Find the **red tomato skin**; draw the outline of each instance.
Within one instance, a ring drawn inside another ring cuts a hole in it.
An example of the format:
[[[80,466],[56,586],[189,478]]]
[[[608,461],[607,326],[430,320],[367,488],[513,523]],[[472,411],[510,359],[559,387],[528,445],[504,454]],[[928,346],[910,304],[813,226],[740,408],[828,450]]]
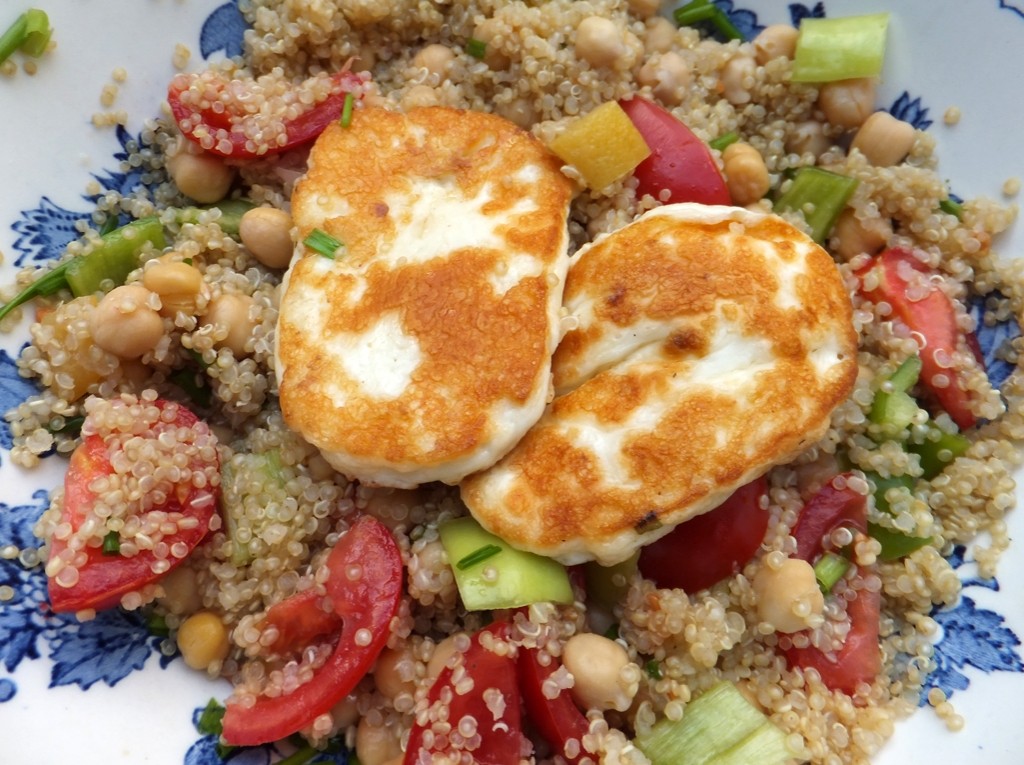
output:
[[[932,275],[931,271],[907,249],[895,247],[884,251],[857,274],[863,279],[870,270],[878,274],[878,286],[872,290],[862,289],[866,297],[876,302],[884,300],[892,306],[894,316],[904,323],[912,331],[924,338],[924,346],[920,352],[922,367],[920,382],[962,431],[976,425],[976,418],[969,406],[970,395],[963,389],[960,377],[955,371],[940,366],[936,360],[939,355],[951,356],[957,349],[963,333],[957,325],[955,309],[949,297],[936,286],[922,299],[912,301],[908,295],[910,287],[907,277],[910,270],[927,275]],[[949,385],[940,388],[931,382],[936,374],[943,374],[951,378]]]
[[[767,479],[763,476],[739,488],[717,508],[683,522],[665,536],[642,548],[638,563],[641,573],[662,588],[679,588],[691,593],[701,590],[737,572],[752,558],[764,539],[769,519],[768,511],[760,507],[760,498],[767,493]]]
[[[524,700],[526,715],[556,754],[560,755],[571,765],[579,765],[587,755],[582,749],[582,737],[589,732],[589,722],[576,706],[568,690],[564,690],[554,699],[548,698],[543,692],[543,682],[560,667],[560,663],[554,658],[547,667],[541,665],[537,658],[538,651],[534,649],[520,648],[517,663],[519,686]],[[570,738],[580,742],[580,753],[574,757],[568,757],[565,753],[565,744]]]
[[[188,87],[188,75],[178,75],[168,87],[168,102],[173,116],[187,139],[201,146],[197,130],[205,132],[204,128],[228,130],[231,152],[224,152],[216,146],[204,150],[215,155],[242,160],[282,153],[315,140],[331,122],[338,119],[342,113],[347,94],[356,90],[362,85],[362,79],[356,74],[348,70],[332,75],[338,89],[321,102],[286,125],[286,142],[270,148],[262,155],[255,154],[246,147],[247,138],[241,132],[232,130],[231,115],[226,112],[217,112],[212,109],[196,110],[182,102],[181,95]]]
[[[463,656],[463,662],[467,675],[474,680],[473,690],[465,694],[452,693],[448,719],[454,728],[465,715],[470,715],[478,721],[477,731],[481,736],[480,746],[472,751],[473,761],[479,765],[517,765],[522,761],[521,753],[524,742],[516,665],[517,661],[513,655],[500,656],[484,647],[480,639],[486,632],[498,637],[507,636],[508,622],[495,622],[474,635],[469,648]],[[434,760],[434,755],[449,752],[447,748],[437,749],[424,746],[426,727],[414,723],[410,734],[402,765],[430,765]],[[483,721],[493,721],[493,716],[486,706],[481,694],[488,689],[498,689],[506,703],[501,725],[492,726]],[[437,703],[444,689],[452,687],[453,667],[445,667],[431,686],[428,697],[431,704]]]
[[[823,552],[822,540],[830,533],[841,526],[847,526],[865,533],[867,529],[867,497],[848,487],[845,482],[853,476],[849,472],[835,477],[821,488],[807,503],[801,512],[792,533],[797,543],[797,550],[794,557],[810,562]]]
[[[342,618],[332,611],[328,611],[323,608],[325,597],[315,589],[310,589],[295,594],[271,606],[262,623],[262,629],[272,626],[278,631],[278,638],[269,647],[275,654],[298,651],[314,642],[318,639],[339,632],[342,625]]]
[[[48,585],[51,610],[60,613],[72,613],[87,609],[104,610],[118,605],[122,596],[164,577],[166,573],[156,574],[151,570],[156,558],[151,551],[143,550],[131,558],[115,555],[103,555],[101,548],[90,548],[86,564],[79,569],[79,579],[73,587],[62,587],[50,579]],[[64,483],[65,489],[61,520],[69,523],[76,530],[86,518],[86,510],[94,503],[94,496],[88,487],[92,480],[113,471],[107,456],[107,447],[101,435],[88,435],[71,456]],[[212,487],[204,490],[191,489],[183,500],[172,497],[163,509],[197,518],[199,522],[195,528],[182,530],[172,538],[174,542],[183,541],[191,552],[207,535],[210,522],[216,510],[219,488]],[[174,424],[179,427],[194,427],[199,421],[194,413],[179,404]],[[64,541],[53,539],[49,557],[54,558],[67,548]],[[184,560],[171,557],[169,561],[172,569]],[[169,402],[159,399],[156,404],[163,409]]]
[[[804,669],[816,669],[827,688],[852,695],[860,683],[871,683],[881,671],[881,653],[879,643],[880,593],[860,590],[856,599],[847,604],[847,613],[851,620],[851,628],[841,649],[836,653],[834,661],[818,649],[812,646],[801,648],[792,647],[784,652],[789,667],[798,666]]]
[[[710,205],[731,205],[732,201],[724,179],[707,145],[691,132],[687,126],[663,108],[638,95],[618,102],[647,143],[652,153],[633,171],[638,182],[637,197],[648,194],[666,204],[692,202]],[[660,193],[667,189],[670,193],[667,200],[662,200]]]
[[[383,524],[369,516],[360,516],[340,539],[328,556],[327,566],[331,573],[325,585],[334,610],[342,619],[340,634],[331,655],[309,681],[290,694],[277,697],[261,696],[251,708],[229,699],[223,720],[223,739],[228,745],[243,746],[263,744],[279,740],[308,726],[320,715],[328,711],[350,693],[371,668],[387,641],[392,618],[397,614],[402,596],[403,572],[400,552],[390,532]],[[357,635],[364,629],[371,635],[369,643],[357,642]],[[361,569],[359,578],[353,581],[347,574],[355,568]]]

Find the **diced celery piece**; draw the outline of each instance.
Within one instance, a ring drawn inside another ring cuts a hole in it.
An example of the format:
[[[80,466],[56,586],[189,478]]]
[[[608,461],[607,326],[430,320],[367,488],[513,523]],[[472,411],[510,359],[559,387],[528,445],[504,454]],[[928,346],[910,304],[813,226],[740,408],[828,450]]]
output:
[[[588,599],[593,599],[609,608],[613,607],[623,599],[628,591],[630,580],[638,568],[639,550],[628,559],[612,566],[604,566],[592,561],[585,564],[584,569]]]
[[[878,556],[881,561],[888,561],[899,559],[931,542],[931,538],[911,536],[882,526],[878,524],[869,522],[868,527],[869,535],[880,542],[882,548]]]
[[[139,265],[139,254],[147,243],[161,250],[166,244],[162,225],[156,216],[136,220],[102,236],[100,242],[88,253],[72,260],[68,263],[65,275],[68,286],[76,297],[94,294],[105,280],[109,280],[116,286],[123,284],[128,274]]]
[[[464,606],[468,610],[488,610],[517,607],[539,602],[573,603],[574,596],[566,568],[555,560],[513,548],[497,536],[486,531],[470,516],[444,522],[439,528],[441,541],[447,553]],[[488,555],[481,558],[478,554],[485,549]],[[497,552],[486,548],[497,547]]]
[[[881,73],[884,59],[889,13],[879,13],[866,15],[832,18],[804,18],[800,25],[792,71],[792,81],[797,82],[829,82],[853,78],[876,77]]]
[[[718,765],[756,762],[760,765],[774,765],[788,761],[794,756],[785,746],[785,737],[731,682],[723,681],[702,694],[688,704],[683,717],[677,721],[662,718],[647,733],[637,736],[634,743],[654,765]],[[775,742],[775,736],[765,726],[778,732],[780,738]]]
[[[883,437],[888,438],[898,434],[912,423],[917,414],[919,408],[916,401],[908,392],[918,380],[922,365],[921,359],[917,355],[906,358],[887,381],[891,390],[878,390],[875,395],[869,415],[870,420],[881,427],[879,429]]]
[[[909,357],[904,360],[893,374],[889,377],[888,381],[891,387],[894,392],[908,392],[918,380],[922,367],[922,362],[919,356],[915,355]]]
[[[971,444],[970,440],[961,434],[947,432],[930,423],[928,436],[923,443],[912,443],[907,445],[908,451],[918,454],[923,472],[923,477],[927,480],[937,477],[955,458],[963,455],[969,448]]]
[[[278,520],[268,507],[258,507],[259,512],[250,512],[256,502],[264,502],[268,489],[283,496],[286,480],[278,449],[273,449],[262,453],[237,453],[221,466],[221,509],[227,535],[231,543],[231,562],[237,566],[246,566],[256,557],[250,543],[260,544],[265,528]]]
[[[811,231],[812,238],[821,245],[827,238],[840,214],[859,183],[857,179],[841,175],[815,167],[808,166],[798,169],[788,190],[774,202],[775,211],[795,211],[802,212]]]

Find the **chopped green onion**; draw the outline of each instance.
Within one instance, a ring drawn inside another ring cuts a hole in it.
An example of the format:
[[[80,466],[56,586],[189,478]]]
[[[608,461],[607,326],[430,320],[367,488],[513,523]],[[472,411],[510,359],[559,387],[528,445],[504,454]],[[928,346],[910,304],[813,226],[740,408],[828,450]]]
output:
[[[0,38],[0,63],[7,60],[16,50],[20,49],[29,56],[38,57],[44,53],[49,43],[52,32],[47,14],[43,11],[38,9],[29,9],[20,15],[7,29]]]
[[[84,416],[78,416],[67,418],[59,418],[59,421],[63,424],[57,424],[58,418],[56,418],[48,424],[46,429],[51,433],[55,435],[60,434],[67,434],[76,437],[80,434],[81,428],[84,423]]]
[[[729,146],[739,141],[740,137],[736,131],[732,131],[710,141],[709,143],[709,147],[720,152],[725,150]]]
[[[939,201],[939,209],[944,213],[955,216],[958,220],[962,220],[964,211],[962,204],[951,198],[947,198]]]
[[[146,626],[150,634],[161,637],[167,637],[170,633],[166,620],[163,615],[152,612],[146,617]]]
[[[119,225],[119,217],[115,214],[108,214],[108,215],[101,226],[98,231],[101,236],[108,234],[117,229]]]
[[[478,59],[483,59],[486,53],[486,42],[475,38],[470,38],[467,42],[465,48],[467,54]]]
[[[223,730],[222,723],[225,712],[225,707],[215,700],[212,697],[201,714],[195,726],[198,732],[205,736],[220,736]]]
[[[206,382],[205,375],[193,369],[187,367],[175,371],[167,378],[171,382],[181,388],[192,402],[203,408],[209,408],[212,402],[212,390]]]
[[[825,552],[813,567],[816,580],[822,593],[828,595],[836,584],[845,574],[851,565],[850,561],[843,556],[833,552]]]
[[[245,213],[256,207],[255,203],[247,199],[231,199],[222,201],[217,204],[197,207],[193,206],[177,209],[175,213],[175,221],[180,225],[198,223],[202,213],[214,209],[219,210],[221,214],[216,222],[224,233],[237,238],[239,234],[241,220]]]
[[[663,675],[661,671],[660,664],[657,660],[651,659],[645,665],[645,670],[647,674],[651,679],[658,680],[662,679]]]
[[[319,228],[315,228],[303,241],[304,246],[314,251],[327,258],[334,259],[338,251],[344,244]]]
[[[802,212],[811,231],[812,238],[821,245],[827,238],[840,214],[859,183],[857,179],[841,175],[815,167],[805,166],[797,171],[788,190],[775,201],[774,207],[775,211],[795,211]]]
[[[552,559],[513,548],[497,536],[486,531],[471,517],[462,517],[441,523],[438,531],[449,560],[459,562],[452,569],[464,607],[471,611],[513,608],[539,602],[573,603],[574,595],[567,571],[563,565]],[[472,565],[493,557],[489,566]],[[491,547],[495,547],[499,550],[493,553]]]
[[[354,97],[352,93],[346,93],[339,122],[343,128],[348,128],[351,124],[353,113],[354,101]]]
[[[674,11],[673,17],[678,27],[695,26],[702,23],[709,23],[717,33],[728,40],[738,39],[743,40],[744,36],[730,20],[726,12],[709,0],[694,0]]]
[[[109,556],[118,555],[120,551],[120,537],[118,531],[110,531],[103,537],[102,548],[102,553]]]
[[[834,18],[804,18],[800,24],[792,70],[792,81],[822,83],[854,78],[875,77],[879,75],[883,67],[889,13],[874,14]]]

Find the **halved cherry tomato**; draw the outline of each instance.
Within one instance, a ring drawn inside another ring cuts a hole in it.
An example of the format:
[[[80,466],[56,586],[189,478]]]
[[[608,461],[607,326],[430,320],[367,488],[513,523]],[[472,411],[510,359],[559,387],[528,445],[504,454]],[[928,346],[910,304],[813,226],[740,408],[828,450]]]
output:
[[[400,552],[389,530],[383,524],[369,516],[362,516],[356,520],[331,551],[327,561],[329,576],[325,584],[334,611],[341,619],[341,629],[331,654],[310,680],[289,694],[273,697],[261,696],[252,707],[229,700],[223,720],[223,739],[230,745],[254,745],[276,741],[303,729],[349,694],[369,670],[386,643],[392,618],[398,613],[402,592],[403,572]],[[296,606],[319,607],[314,601],[300,593]]]
[[[275,654],[301,650],[321,638],[339,632],[342,625],[342,618],[332,610],[326,610],[324,601],[330,602],[328,598],[313,588],[295,594],[273,605],[269,608],[260,628],[264,630],[272,626],[278,633],[278,637],[269,647]]]
[[[589,732],[589,722],[576,706],[568,690],[563,690],[553,699],[543,693],[543,685],[549,676],[559,669],[560,663],[554,658],[548,666],[542,666],[537,657],[538,651],[534,649],[520,648],[517,663],[519,686],[523,697],[527,717],[557,754],[561,756],[571,765],[579,764],[586,755],[582,748],[582,737]],[[570,756],[565,753],[565,745],[574,739],[576,755]]]
[[[847,613],[851,621],[851,627],[842,648],[831,658],[815,647],[798,648],[792,647],[784,652],[789,665],[807,669],[812,668],[818,671],[823,683],[830,689],[852,694],[859,683],[871,683],[881,670],[881,654],[879,645],[880,593],[860,590],[855,599],[847,604]]]
[[[201,136],[223,130],[231,146],[231,151],[225,151],[216,144],[205,150],[217,155],[239,159],[251,159],[257,156],[247,145],[248,139],[239,125],[246,114],[233,114],[226,110],[217,111],[212,108],[198,109],[182,101],[182,95],[200,75],[183,73],[175,76],[168,89],[168,101],[172,114],[186,138],[201,146]],[[329,123],[340,118],[347,94],[358,92],[363,83],[359,75],[347,70],[331,76],[335,87],[327,98],[285,124],[286,140],[269,147],[261,156],[277,154],[312,141],[320,135]],[[207,88],[219,92],[235,81],[223,76],[208,84]],[[205,72],[202,76],[208,79],[216,75]]]
[[[867,527],[867,497],[851,489],[846,483],[852,474],[845,473],[835,477],[818,491],[805,505],[792,531],[797,543],[796,557],[810,562],[823,552],[823,539],[835,529],[844,526],[866,533]]]
[[[619,104],[629,117],[651,150],[651,154],[634,170],[638,182],[637,195],[647,194],[666,203],[694,202],[711,205],[730,205],[732,201],[725,182],[707,146],[689,130],[687,126],[663,108],[641,97],[635,96],[629,99],[619,100]],[[660,195],[663,190],[668,190],[670,196],[664,201]]]
[[[437,755],[447,755],[454,758],[467,753],[477,765],[517,765],[521,760],[524,741],[522,730],[519,692],[514,655],[498,655],[484,646],[485,636],[501,639],[507,635],[508,622],[495,622],[474,635],[462,661],[466,676],[474,681],[466,693],[457,693],[452,681],[454,669],[448,666],[439,674],[429,692],[431,721],[424,725],[418,722],[412,727],[403,763],[407,765],[430,765]],[[455,743],[452,739],[460,731],[460,723],[467,718],[472,719],[475,732],[468,742]],[[449,697],[446,716],[439,727],[443,729],[450,725],[451,733],[435,733],[432,729],[435,714]]]
[[[764,539],[769,518],[768,511],[760,506],[760,499],[767,491],[767,479],[762,476],[736,490],[721,506],[686,521],[665,536],[642,548],[638,563],[641,573],[662,588],[680,588],[690,593],[705,588],[736,572],[750,560]]]
[[[923,339],[920,355],[922,362],[921,384],[927,388],[939,405],[962,430],[974,427],[976,419],[969,406],[970,395],[963,389],[959,376],[955,370],[939,365],[939,357],[950,359],[964,336],[957,324],[954,307],[950,299],[932,280],[935,275],[908,250],[903,248],[891,248],[884,251],[858,274],[862,280],[870,271],[877,275],[878,286],[870,290],[864,289],[864,295],[874,301],[886,300],[892,307],[894,316]],[[941,374],[949,380],[949,384],[941,387],[932,383],[934,377]]]
[[[49,578],[48,585],[51,607],[56,612],[74,612],[87,609],[103,610],[117,605],[123,595],[156,581],[179,564],[185,557],[168,556],[165,560],[171,565],[166,571],[154,574],[153,567],[157,560],[154,551],[143,549],[131,557],[114,554],[104,554],[101,547],[85,547],[86,563],[78,568],[78,581],[70,587],[61,585],[53,578]],[[85,522],[97,498],[89,488],[94,480],[113,473],[107,444],[101,435],[91,434],[86,436],[71,457],[64,484],[65,489],[61,521],[70,525],[73,534]],[[179,492],[170,496],[165,504],[153,510],[177,513],[196,519],[195,527],[182,529],[162,539],[170,546],[181,542],[190,553],[208,533],[211,519],[215,513],[219,489],[210,485],[200,490],[190,483],[181,486]],[[175,406],[173,422],[155,425],[154,430],[183,428],[204,431],[208,428],[188,408],[158,399],[155,404],[162,410]],[[53,538],[50,549],[50,560],[63,554],[67,547],[67,540]],[[197,470],[210,466],[197,464],[189,466]],[[214,455],[214,471],[220,468]]]

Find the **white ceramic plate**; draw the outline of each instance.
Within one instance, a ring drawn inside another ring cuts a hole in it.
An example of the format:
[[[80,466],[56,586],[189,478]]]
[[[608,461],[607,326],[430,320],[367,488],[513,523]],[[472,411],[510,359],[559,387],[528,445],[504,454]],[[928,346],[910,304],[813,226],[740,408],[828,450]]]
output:
[[[85,187],[94,178],[105,188],[127,189],[138,180],[118,166],[122,141],[138,133],[143,119],[158,113],[170,76],[176,43],[192,49],[192,68],[200,67],[204,58],[238,52],[243,22],[234,3],[215,0],[47,0],[58,48],[39,63],[39,73],[0,79],[0,159],[5,184],[0,206],[1,279],[10,281],[14,266],[56,256],[72,234],[71,223],[91,210]],[[0,558],[0,585],[14,588],[14,598],[0,605],[0,760],[11,765],[65,762],[70,758],[81,765],[125,763],[216,765],[214,741],[197,733],[193,717],[212,695],[224,699],[227,686],[208,682],[175,660],[161,658],[156,641],[134,617],[114,612],[85,625],[42,614],[45,591],[42,573]],[[957,195],[1001,197],[1004,180],[1024,174],[1018,127],[1024,123],[1024,102],[1017,97],[1024,72],[1024,0],[831,0],[803,5],[773,0],[716,0],[742,29],[797,19],[804,14],[838,15],[893,10],[880,104],[935,135],[940,145],[941,172]],[[969,559],[958,569],[967,585],[956,609],[937,615],[945,630],[936,648],[942,668],[934,679],[966,718],[965,731],[951,735],[927,708],[900,727],[877,761],[885,765],[909,762],[982,762],[1001,765],[1020,762],[1020,699],[1024,697],[1024,654],[1017,636],[1024,634],[1024,556],[1014,547],[1005,559],[997,582],[974,579]],[[54,456],[29,473],[11,465],[9,430],[0,423],[0,545],[31,543],[31,524],[45,503],[45,490],[59,481],[64,464]],[[31,385],[17,376],[12,360],[26,335],[0,336],[0,409],[5,411],[32,391]],[[101,110],[100,93],[119,66],[128,71],[113,108],[128,111],[126,131],[93,127],[90,117]],[[1024,256],[1024,236],[1019,225],[996,243],[1004,257]],[[230,758],[237,765],[270,762],[275,756],[269,748],[256,748]],[[963,115],[955,128],[944,125],[943,112],[955,105]],[[1010,517],[1011,534],[1022,537],[1024,518],[1019,510]],[[0,25],[10,22],[18,9],[5,2]]]

